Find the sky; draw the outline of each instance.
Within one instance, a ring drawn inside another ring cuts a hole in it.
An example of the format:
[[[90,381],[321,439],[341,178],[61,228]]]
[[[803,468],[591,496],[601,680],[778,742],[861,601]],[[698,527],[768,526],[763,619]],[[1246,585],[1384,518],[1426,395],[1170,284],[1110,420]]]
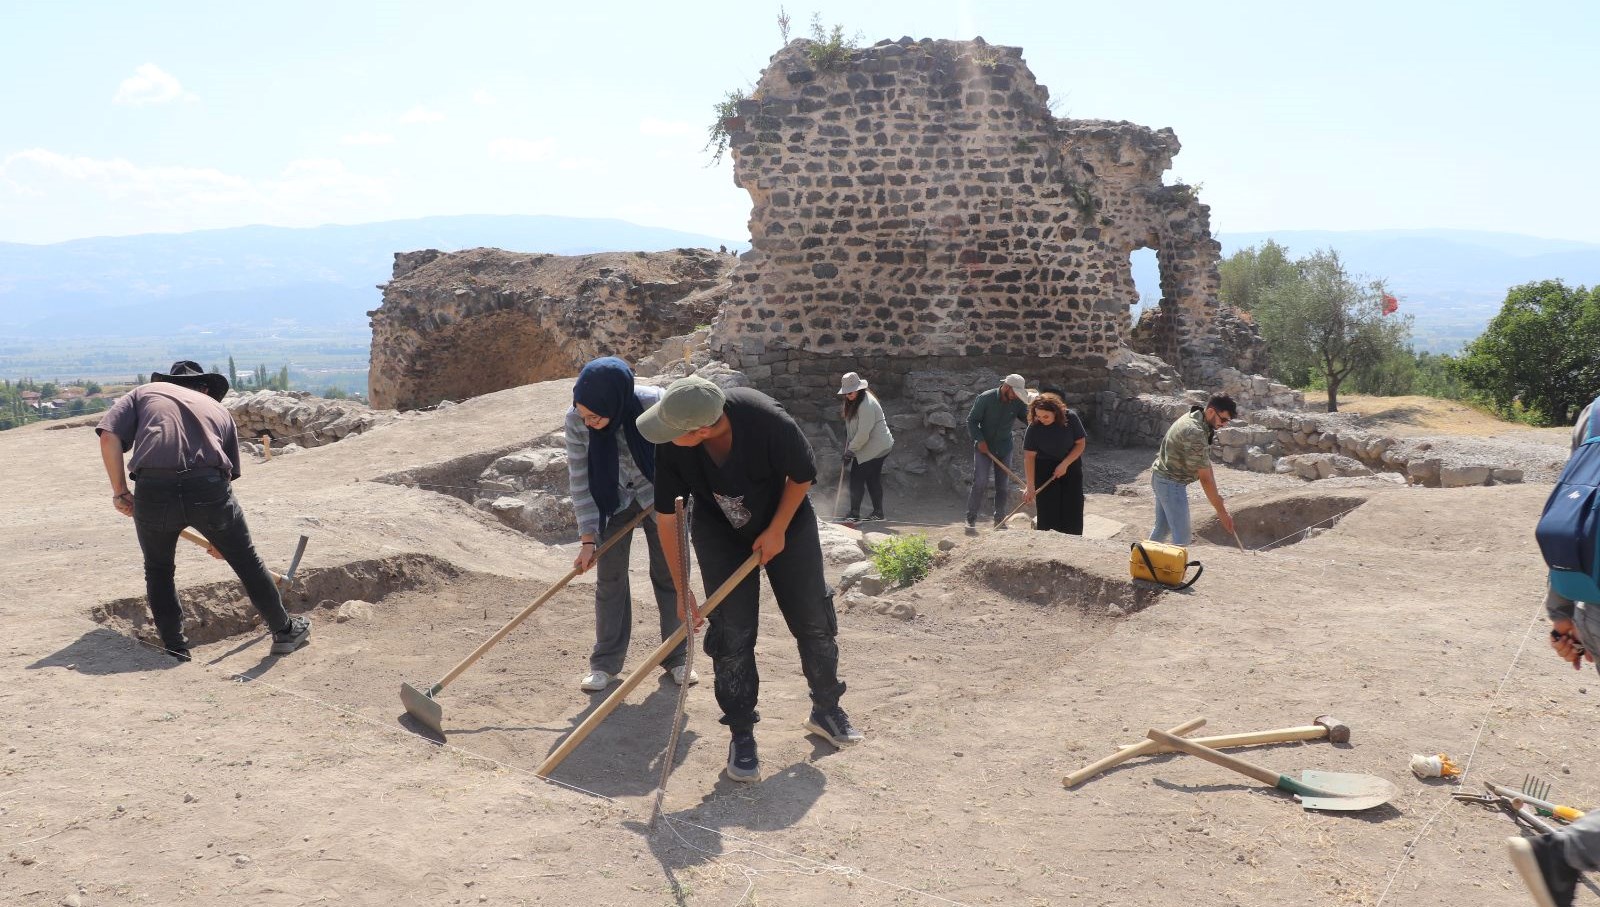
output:
[[[1600,181],[1588,175],[1600,143],[1600,3],[1442,2],[1257,3],[885,0],[863,3],[629,2],[277,0],[270,3],[0,1],[0,242],[49,243],[75,238],[262,224],[308,226],[454,214],[539,214],[614,218],[746,241],[750,199],[703,148],[715,101],[754,84],[782,42],[777,15],[786,8],[793,38],[808,35],[813,14],[870,44],[904,35],[1015,44],[1064,117],[1123,120],[1175,130],[1184,147],[1168,177],[1199,185],[1217,232],[1322,229],[1458,228],[1600,242]]]

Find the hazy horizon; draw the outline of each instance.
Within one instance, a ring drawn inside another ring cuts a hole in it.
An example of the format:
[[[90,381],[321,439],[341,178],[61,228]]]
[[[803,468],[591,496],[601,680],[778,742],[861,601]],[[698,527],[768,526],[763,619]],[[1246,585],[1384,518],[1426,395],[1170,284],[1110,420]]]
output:
[[[138,5],[19,4],[9,11],[0,79],[26,88],[0,98],[0,241],[43,245],[79,238],[264,225],[356,224],[474,212],[612,218],[738,239],[745,235],[751,200],[703,149],[714,103],[731,90],[750,87],[782,43],[773,6],[709,0],[694,9],[616,0],[558,6],[484,0],[467,15],[446,15],[418,0],[333,4],[286,0],[269,17],[244,7],[208,7],[158,0]],[[1403,5],[1361,0],[1335,8],[1249,2],[1205,7],[1169,0],[1130,6],[977,0],[887,0],[875,5],[828,3],[791,10],[791,39],[808,35],[811,13],[867,44],[900,38],[973,39],[1018,46],[1063,118],[1124,120],[1175,131],[1184,146],[1167,178],[1200,186],[1216,231],[1432,229],[1488,230],[1600,243],[1600,184],[1584,179],[1584,149],[1600,144],[1600,120],[1573,114],[1592,105],[1600,6],[1565,0],[1530,9],[1427,0]]]

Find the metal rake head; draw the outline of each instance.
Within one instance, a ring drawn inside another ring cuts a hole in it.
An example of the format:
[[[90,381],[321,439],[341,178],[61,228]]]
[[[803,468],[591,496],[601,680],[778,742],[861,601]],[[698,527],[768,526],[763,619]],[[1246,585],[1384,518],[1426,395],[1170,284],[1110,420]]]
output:
[[[1530,774],[1525,776],[1521,789],[1524,794],[1537,800],[1550,800],[1551,785],[1538,777]]]

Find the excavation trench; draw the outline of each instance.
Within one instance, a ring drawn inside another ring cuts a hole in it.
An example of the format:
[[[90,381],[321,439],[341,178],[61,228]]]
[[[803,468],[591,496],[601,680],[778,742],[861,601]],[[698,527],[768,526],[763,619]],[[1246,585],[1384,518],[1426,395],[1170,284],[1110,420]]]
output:
[[[389,595],[404,591],[435,589],[465,572],[449,562],[427,555],[413,553],[353,562],[333,567],[307,568],[297,573],[290,591],[284,595],[284,606],[292,613],[306,612],[322,605],[334,607],[353,598],[376,604]],[[202,645],[262,630],[261,620],[236,579],[179,589],[179,598],[185,617],[185,631],[193,645]],[[90,618],[120,633],[155,642],[158,638],[144,595],[102,603],[90,610]]]
[[[1268,550],[1300,543],[1325,532],[1369,500],[1369,496],[1360,494],[1290,494],[1261,500],[1228,504],[1241,543],[1252,550]],[[1231,547],[1235,545],[1235,539],[1212,517],[1196,528],[1196,535],[1214,544]]]
[[[987,555],[974,558],[958,568],[957,576],[962,583],[987,588],[1011,600],[1029,604],[1044,610],[1072,610],[1096,618],[1131,614],[1150,606],[1162,596],[1164,590],[1149,584],[1134,582],[1125,571],[1118,576],[1097,563],[1079,565],[1058,557]]]

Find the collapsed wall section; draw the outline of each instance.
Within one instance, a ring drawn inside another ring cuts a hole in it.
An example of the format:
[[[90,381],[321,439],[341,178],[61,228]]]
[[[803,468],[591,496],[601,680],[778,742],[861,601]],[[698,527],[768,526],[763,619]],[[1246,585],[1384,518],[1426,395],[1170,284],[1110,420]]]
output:
[[[1223,348],[1213,333],[1219,247],[1210,237],[1207,210],[1187,187],[1161,185],[1179,143],[1171,131],[1103,121],[1057,120],[1018,48],[905,38],[856,51],[834,71],[813,66],[807,41],[794,41],[775,55],[750,98],[726,122],[737,182],[752,195],[751,248],[734,271],[729,299],[710,336],[712,352],[776,395],[802,419],[822,419],[834,402],[825,398],[841,372],[855,369],[894,389],[916,372],[990,366],[1068,389],[1087,401],[1109,387],[1109,362],[1131,333],[1130,306],[1138,300],[1129,265],[1133,249],[1156,248],[1163,270],[1163,307],[1175,314],[1156,351],[1192,382],[1228,363],[1212,361]]]
[[[396,254],[393,279],[383,286],[383,304],[373,312],[369,396],[375,408],[413,409],[574,374],[590,359],[613,354],[634,362],[657,349],[667,338],[686,334],[711,321],[720,306],[732,257],[700,249],[565,256],[476,249],[451,254],[432,250]]]

